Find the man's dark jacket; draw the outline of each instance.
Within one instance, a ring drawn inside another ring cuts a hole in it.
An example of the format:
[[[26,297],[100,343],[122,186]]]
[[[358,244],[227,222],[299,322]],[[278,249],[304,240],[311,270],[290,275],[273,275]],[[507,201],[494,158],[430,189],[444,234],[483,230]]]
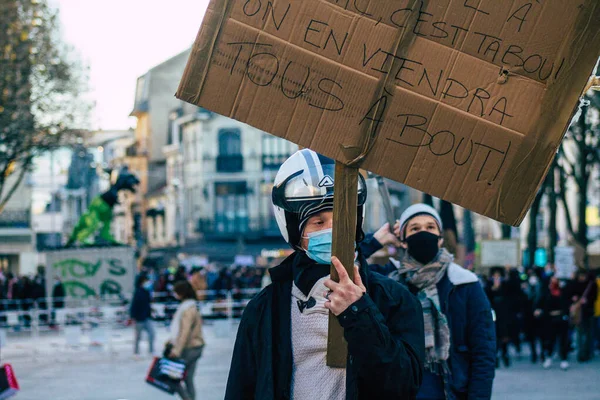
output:
[[[367,293],[338,317],[348,344],[346,399],[414,399],[420,387],[424,357],[424,339],[422,310],[419,301],[407,290],[391,279],[369,271],[368,267],[361,267],[360,271]],[[289,399],[291,395],[292,364],[291,321],[291,292],[293,280],[293,262],[298,253],[294,253],[280,265],[270,270],[272,283],[255,297],[245,309],[238,332],[225,396],[225,400],[244,399]],[[367,266],[363,258],[360,265]]]
[[[491,398],[492,388],[495,372],[496,350],[496,336],[491,307],[486,295],[475,275],[453,263],[447,273],[437,285],[442,312],[446,315],[451,331],[450,366],[451,373],[448,380],[451,388],[450,396],[447,400],[459,399],[480,400],[487,400]]]

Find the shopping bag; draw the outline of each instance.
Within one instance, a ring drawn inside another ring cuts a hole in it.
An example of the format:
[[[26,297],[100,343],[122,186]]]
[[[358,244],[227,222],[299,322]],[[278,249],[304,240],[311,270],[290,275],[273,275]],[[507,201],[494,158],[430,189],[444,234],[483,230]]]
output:
[[[172,360],[164,358],[154,358],[146,378],[146,382],[155,387],[169,394],[174,394],[179,386],[181,381],[185,376],[185,365],[179,360]]]
[[[180,380],[184,379],[185,375],[185,363],[181,360],[177,360],[164,358],[160,358],[158,363],[159,367],[159,370],[161,374],[175,380]]]
[[[9,364],[4,364],[0,369],[0,400],[7,399],[12,396],[16,394],[19,390],[19,386],[15,375],[11,365]]]

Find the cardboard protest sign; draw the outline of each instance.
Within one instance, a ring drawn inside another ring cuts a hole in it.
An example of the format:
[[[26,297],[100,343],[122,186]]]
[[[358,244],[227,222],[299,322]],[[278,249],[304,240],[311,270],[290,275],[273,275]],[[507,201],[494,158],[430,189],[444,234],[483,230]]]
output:
[[[484,240],[481,244],[481,261],[480,265],[484,267],[505,266],[520,266],[520,255],[519,242],[516,238],[515,240]]]
[[[571,279],[576,270],[575,255],[575,248],[568,246],[556,246],[555,249],[555,276],[560,279]]]
[[[359,159],[361,167],[506,223],[519,224],[526,213],[560,143],[600,53],[600,3],[594,0],[538,1],[447,0],[443,1],[295,0],[212,0],[197,38],[176,97],[233,118],[348,164]]]

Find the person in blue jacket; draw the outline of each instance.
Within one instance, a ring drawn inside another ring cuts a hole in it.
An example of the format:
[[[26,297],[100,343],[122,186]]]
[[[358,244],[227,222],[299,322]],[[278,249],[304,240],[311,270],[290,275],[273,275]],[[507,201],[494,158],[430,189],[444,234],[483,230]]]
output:
[[[393,232],[398,239],[401,247],[406,250],[400,261],[391,260],[387,266],[378,270],[408,287],[421,301],[424,317],[426,359],[422,384],[417,396],[417,400],[482,400],[491,398],[496,360],[496,338],[492,310],[486,295],[476,275],[453,262],[453,256],[443,247],[441,218],[435,209],[425,204],[415,204],[407,209],[396,224]],[[383,245],[395,243],[393,235],[389,235],[389,226],[385,226],[361,246],[362,253],[367,257]]]
[[[151,292],[152,288],[152,282],[149,280],[147,275],[142,273],[136,279],[136,286],[130,309],[130,316],[135,325],[135,336],[134,355],[139,356],[139,344],[142,331],[146,331],[148,335],[149,347],[150,354],[154,354],[154,341],[155,333],[151,318],[151,302],[152,296]]]

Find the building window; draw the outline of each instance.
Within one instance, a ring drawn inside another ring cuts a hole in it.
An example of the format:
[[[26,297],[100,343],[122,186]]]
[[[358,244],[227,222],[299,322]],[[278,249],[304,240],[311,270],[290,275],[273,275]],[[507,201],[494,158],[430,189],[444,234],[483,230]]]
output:
[[[218,183],[215,183],[215,232],[220,234],[229,233],[244,233],[248,231],[249,223],[247,199],[247,195],[248,191],[246,182],[230,182]]]
[[[235,128],[236,129],[221,129],[218,136],[219,148],[219,154],[217,158],[217,172],[226,172],[228,173],[243,172],[243,160],[241,144],[241,133],[239,129]]]
[[[265,133],[262,140],[263,144],[262,154],[263,154],[262,158],[263,170],[277,170],[291,154],[293,150],[293,145],[284,139],[270,135]]]

